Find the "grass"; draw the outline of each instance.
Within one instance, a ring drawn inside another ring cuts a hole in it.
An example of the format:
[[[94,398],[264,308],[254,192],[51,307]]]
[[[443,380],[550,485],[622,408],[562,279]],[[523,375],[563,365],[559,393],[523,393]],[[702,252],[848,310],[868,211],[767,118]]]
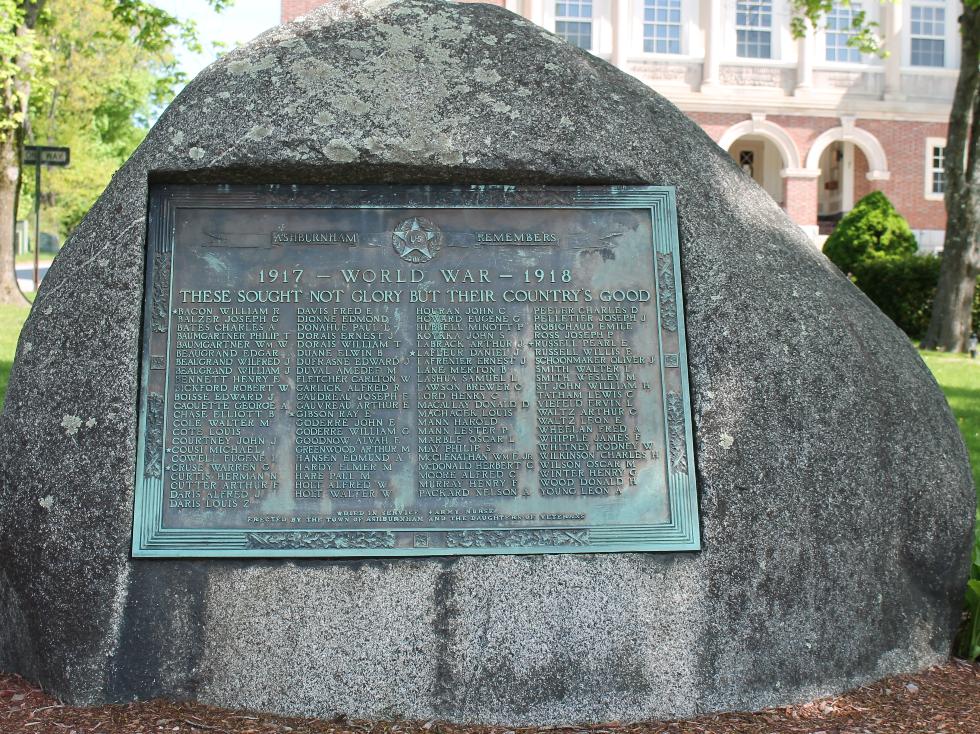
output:
[[[973,472],[974,484],[980,501],[980,359],[970,359],[967,355],[932,352],[921,352],[923,358],[942,388],[953,411],[969,452]],[[980,655],[980,509],[978,509],[973,562],[966,597],[966,607],[969,613],[969,619],[964,626],[957,644],[957,654],[973,659]]]
[[[18,336],[29,311],[29,307],[8,306],[0,305],[0,407],[2,407],[7,384],[14,357]]]
[[[27,253],[20,253],[15,256],[15,261],[17,265],[22,267],[29,265],[33,265],[34,259],[34,255],[31,251]],[[45,252],[41,251],[39,258],[39,262],[43,263],[52,261],[57,253]]]
[[[923,358],[941,386],[954,413],[970,454],[975,485],[980,499],[980,358],[971,360],[967,355],[935,352],[920,352]]]

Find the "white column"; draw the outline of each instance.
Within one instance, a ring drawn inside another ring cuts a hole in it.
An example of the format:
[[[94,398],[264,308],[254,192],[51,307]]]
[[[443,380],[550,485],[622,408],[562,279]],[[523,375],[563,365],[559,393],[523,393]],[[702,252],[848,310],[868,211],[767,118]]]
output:
[[[797,67],[797,78],[794,96],[805,96],[811,92],[813,87],[813,65],[815,53],[815,44],[814,35],[811,28],[797,43],[798,52]]]
[[[902,32],[904,13],[904,5],[900,3],[887,2],[882,4],[885,49],[889,52],[889,56],[885,59],[884,99],[890,101],[901,101],[905,99],[902,89],[901,78],[901,67],[903,63],[904,47]]]
[[[611,15],[612,37],[611,62],[617,67],[625,70],[631,50],[630,15],[631,11],[630,0],[611,0],[612,16]]]
[[[510,11],[521,15],[522,9],[522,0],[505,0],[505,8]]]
[[[723,43],[723,30],[722,19],[723,9],[721,0],[703,0],[701,17],[704,36],[704,59],[702,69],[701,92],[711,91],[721,86],[720,73],[720,65]]]
[[[544,26],[544,4],[545,0],[523,0],[523,9],[522,14],[526,18],[539,25]]]
[[[841,161],[841,175],[842,179],[841,186],[841,209],[845,214],[854,208],[854,143],[848,142],[843,142],[842,147],[843,157]]]

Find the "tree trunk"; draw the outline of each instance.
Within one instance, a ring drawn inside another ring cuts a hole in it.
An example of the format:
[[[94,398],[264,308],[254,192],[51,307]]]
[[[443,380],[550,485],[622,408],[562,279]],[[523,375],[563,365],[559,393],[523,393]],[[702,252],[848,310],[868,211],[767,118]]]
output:
[[[980,73],[977,68],[980,57],[980,7],[967,4],[960,18],[962,49],[959,75],[951,109],[945,154],[945,169],[947,224],[938,288],[934,299],[929,327],[921,346],[927,349],[941,349],[947,351],[964,351],[971,327],[971,313],[977,277],[980,273]]]
[[[19,289],[15,272],[15,237],[16,213],[20,175],[20,161],[19,156],[20,136],[10,131],[0,143],[0,304],[27,305],[27,301]]]
[[[922,348],[954,352],[965,351],[967,341],[971,328],[972,308],[978,274],[978,269],[966,258],[953,255],[949,249],[949,233],[947,232],[937,291],[933,306],[933,312],[926,338],[922,344]],[[944,316],[937,321],[935,317],[937,311]]]
[[[0,304],[24,305],[28,302],[19,289],[16,278],[15,255],[15,230],[22,169],[20,154],[23,142],[31,88],[31,76],[34,57],[26,45],[14,61],[19,70],[18,75],[10,81],[2,93],[0,112],[13,120],[16,114],[25,122],[0,136]],[[46,0],[23,0],[20,4],[23,15],[22,24],[16,30],[16,34],[22,38],[35,28]],[[35,246],[39,246],[39,238],[35,232]]]

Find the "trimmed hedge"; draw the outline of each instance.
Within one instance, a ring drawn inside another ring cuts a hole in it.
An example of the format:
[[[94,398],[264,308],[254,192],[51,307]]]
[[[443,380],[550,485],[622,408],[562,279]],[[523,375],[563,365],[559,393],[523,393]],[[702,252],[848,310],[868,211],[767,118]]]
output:
[[[868,297],[912,339],[917,340],[925,336],[931,314],[932,302],[938,283],[940,264],[940,258],[933,255],[908,255],[898,257],[878,256],[855,263],[850,278]],[[974,299],[973,312],[973,328],[980,328],[980,278]]]
[[[845,273],[854,273],[858,264],[877,257],[912,255],[918,250],[917,241],[905,218],[900,215],[885,195],[879,191],[874,191],[858,201],[852,210],[843,217],[825,243],[823,250],[830,260]]]

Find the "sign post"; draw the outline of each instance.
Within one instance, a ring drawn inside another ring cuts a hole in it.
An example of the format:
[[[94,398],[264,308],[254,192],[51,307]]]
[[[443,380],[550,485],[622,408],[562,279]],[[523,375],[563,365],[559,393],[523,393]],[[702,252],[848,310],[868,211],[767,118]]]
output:
[[[24,165],[34,164],[35,168],[35,239],[33,273],[34,292],[39,288],[39,254],[41,241],[40,220],[41,180],[41,165],[65,167],[70,164],[70,149],[65,147],[35,146],[25,146],[23,156]]]

